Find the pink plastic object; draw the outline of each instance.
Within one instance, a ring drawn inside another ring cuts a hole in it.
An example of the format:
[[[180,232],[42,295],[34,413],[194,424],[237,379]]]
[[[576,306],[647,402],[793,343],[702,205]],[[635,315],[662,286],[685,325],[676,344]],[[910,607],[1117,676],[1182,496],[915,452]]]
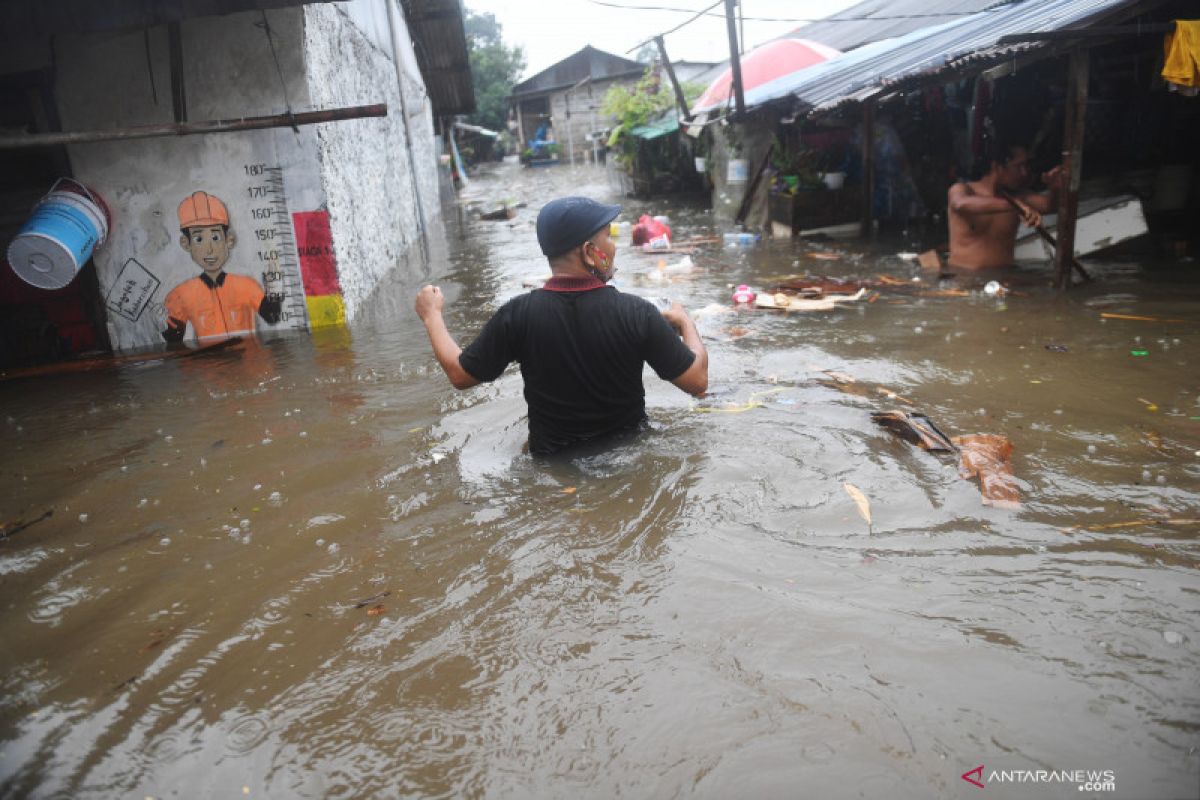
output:
[[[757,294],[746,285],[738,285],[733,293],[732,298],[734,304],[748,304],[753,303]]]

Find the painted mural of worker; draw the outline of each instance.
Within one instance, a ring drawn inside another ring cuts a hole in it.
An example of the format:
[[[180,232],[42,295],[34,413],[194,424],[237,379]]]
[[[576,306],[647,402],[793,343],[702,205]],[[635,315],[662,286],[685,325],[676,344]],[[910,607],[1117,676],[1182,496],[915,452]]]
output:
[[[180,245],[202,271],[200,275],[182,282],[169,292],[164,301],[168,325],[161,333],[168,342],[179,342],[184,338],[187,324],[191,323],[196,339],[252,334],[256,328],[255,315],[269,324],[279,322],[283,295],[268,295],[254,278],[227,273],[224,269],[237,242],[225,204],[218,197],[199,190],[186,198],[178,206],[178,216],[181,233]]]

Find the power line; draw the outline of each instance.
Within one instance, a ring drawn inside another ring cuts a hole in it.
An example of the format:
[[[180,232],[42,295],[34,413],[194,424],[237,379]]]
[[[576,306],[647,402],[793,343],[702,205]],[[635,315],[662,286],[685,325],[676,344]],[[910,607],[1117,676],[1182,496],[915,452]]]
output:
[[[718,1],[703,9],[675,27],[659,33],[627,50],[627,53],[633,52],[648,43],[659,37],[665,36],[678,30],[703,16],[717,6],[723,4],[724,0],[716,0]],[[604,5],[599,0],[590,0]],[[716,16],[724,17],[724,13]]]
[[[983,11],[971,11],[892,15],[835,16],[811,18],[744,16],[743,20],[750,21],[800,23],[825,22],[890,21],[922,19],[937,19],[958,16],[971,16]],[[628,5],[602,0],[586,0],[596,5],[629,11],[662,11],[678,13],[691,13],[696,15],[680,25],[661,34],[666,35],[702,16],[717,17],[724,18],[724,12],[712,13],[711,9],[720,3],[712,5],[698,12],[694,9],[666,6],[644,5]]]

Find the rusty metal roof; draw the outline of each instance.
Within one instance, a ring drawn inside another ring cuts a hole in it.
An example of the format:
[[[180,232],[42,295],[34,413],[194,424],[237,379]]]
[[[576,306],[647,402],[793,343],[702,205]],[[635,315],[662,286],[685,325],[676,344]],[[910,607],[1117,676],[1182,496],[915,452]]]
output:
[[[469,113],[475,110],[475,98],[461,4],[460,0],[401,0],[406,22],[412,37],[417,58],[436,117]]]

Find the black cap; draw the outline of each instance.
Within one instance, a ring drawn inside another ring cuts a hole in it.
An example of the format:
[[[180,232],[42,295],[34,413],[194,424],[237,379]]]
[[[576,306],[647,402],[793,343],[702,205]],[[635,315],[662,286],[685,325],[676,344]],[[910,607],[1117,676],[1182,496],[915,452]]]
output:
[[[544,255],[551,258],[561,255],[580,245],[611,222],[621,212],[621,206],[598,203],[585,197],[572,196],[554,199],[545,205],[539,213],[536,225],[538,242]]]

